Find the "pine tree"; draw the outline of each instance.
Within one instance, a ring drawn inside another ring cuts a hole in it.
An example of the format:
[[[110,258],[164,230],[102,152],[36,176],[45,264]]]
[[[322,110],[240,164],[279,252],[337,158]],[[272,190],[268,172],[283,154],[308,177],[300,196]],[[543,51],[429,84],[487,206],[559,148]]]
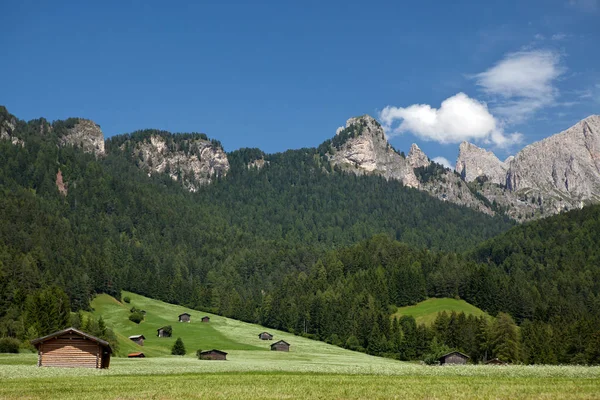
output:
[[[171,354],[174,355],[185,355],[186,353],[185,347],[183,342],[181,338],[179,337],[174,344],[172,348]]]

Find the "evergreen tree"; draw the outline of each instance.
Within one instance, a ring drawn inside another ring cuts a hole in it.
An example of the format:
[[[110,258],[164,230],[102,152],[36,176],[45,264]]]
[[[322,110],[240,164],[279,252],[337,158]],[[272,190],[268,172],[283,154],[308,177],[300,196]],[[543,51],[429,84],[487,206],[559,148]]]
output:
[[[172,348],[171,353],[173,355],[184,355],[186,354],[186,350],[183,342],[181,338],[177,338]]]

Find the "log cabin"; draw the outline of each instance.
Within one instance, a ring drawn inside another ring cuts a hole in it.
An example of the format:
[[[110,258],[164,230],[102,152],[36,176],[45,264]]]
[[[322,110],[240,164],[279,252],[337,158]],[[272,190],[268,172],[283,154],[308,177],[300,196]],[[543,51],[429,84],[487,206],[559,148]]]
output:
[[[201,322],[206,323],[210,322],[210,317],[206,316],[205,316],[201,318]]]
[[[468,360],[470,357],[462,353],[457,351],[452,352],[444,355],[439,358],[440,365],[459,365],[466,364]]]
[[[145,338],[144,335],[131,335],[133,336],[129,336],[129,339],[141,346],[143,346]]]
[[[190,322],[191,320],[191,315],[188,313],[183,313],[178,316],[179,322]]]
[[[40,367],[44,366],[53,367],[75,367],[98,368],[108,368],[110,363],[110,358],[112,351],[110,344],[106,341],[95,337],[71,327],[61,331],[55,332],[49,335],[32,340],[31,343],[38,351],[38,358],[37,365]]]
[[[271,345],[271,350],[274,351],[283,351],[288,352],[290,347],[290,344],[282,340],[276,342]]]
[[[258,337],[262,340],[272,340],[274,336],[267,332],[263,332],[258,335]]]
[[[226,356],[228,353],[219,350],[213,349],[214,350],[203,351],[200,353],[199,358],[203,360],[226,360]]]

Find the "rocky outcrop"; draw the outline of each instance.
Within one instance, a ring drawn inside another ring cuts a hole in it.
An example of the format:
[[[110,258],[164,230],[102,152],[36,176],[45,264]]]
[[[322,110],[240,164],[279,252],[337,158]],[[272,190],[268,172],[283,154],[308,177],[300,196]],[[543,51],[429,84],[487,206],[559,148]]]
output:
[[[388,179],[395,179],[401,181],[404,185],[415,188],[420,185],[414,173],[413,168],[406,159],[396,152],[387,141],[383,128],[376,120],[369,116],[350,118],[347,122],[345,128],[338,129],[336,136],[332,141],[332,149],[329,156],[331,163],[356,174],[376,174],[381,175]]]
[[[466,182],[470,182],[479,177],[485,176],[490,181],[494,183],[504,185],[506,180],[507,169],[506,164],[501,161],[491,152],[467,142],[461,142],[459,149],[459,155],[456,164],[456,170]]]
[[[137,155],[138,165],[151,175],[157,173],[167,173],[173,180],[180,181],[189,191],[197,191],[200,186],[211,182],[216,177],[226,175],[230,168],[227,156],[221,147],[208,140],[200,139],[185,139],[173,140],[173,135],[165,136],[154,134],[137,143],[133,147],[133,153]],[[125,148],[124,144],[121,148]]]
[[[563,132],[527,146],[517,154],[511,162],[507,177],[506,185],[513,191],[533,188],[540,190],[552,192],[572,198],[584,200],[600,196],[600,116],[590,116]]]
[[[408,163],[412,168],[416,168],[428,166],[431,162],[425,154],[417,145],[413,143],[406,159]]]
[[[261,159],[257,159],[248,163],[247,166],[248,169],[255,168],[259,170],[266,166],[270,164],[271,163],[263,158],[259,158]]]
[[[468,143],[462,143],[456,168],[466,182],[471,182],[480,176],[487,176],[489,181],[500,186],[482,185],[479,189],[484,196],[505,210],[507,214],[516,219],[525,219],[545,215],[549,215],[566,210],[581,207],[587,203],[600,201],[600,116],[594,115],[581,121],[567,130],[527,146],[515,155],[502,162],[491,153]]]
[[[9,114],[4,110],[5,112],[0,115],[0,140],[9,140],[14,145],[24,145],[24,142],[13,134],[16,127],[17,122],[15,118]]]
[[[66,134],[65,134],[59,138],[60,146],[71,145],[81,148],[85,152],[92,153],[98,156],[103,156],[105,153],[105,147],[104,136],[99,125],[90,120],[84,119],[78,119],[74,126],[68,128]]]
[[[472,193],[467,184],[451,171],[431,163],[429,159],[417,145],[413,144],[406,158],[399,154],[388,142],[382,127],[370,116],[349,119],[344,127],[338,129],[332,143],[330,157],[331,163],[356,174],[378,174],[390,179],[401,181],[404,185],[427,192],[441,200],[470,207],[491,215],[493,211]]]

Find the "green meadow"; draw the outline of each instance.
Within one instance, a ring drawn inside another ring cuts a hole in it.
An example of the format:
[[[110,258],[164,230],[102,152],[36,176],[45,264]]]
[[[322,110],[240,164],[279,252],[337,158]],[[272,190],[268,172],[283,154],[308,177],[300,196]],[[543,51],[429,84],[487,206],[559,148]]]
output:
[[[131,359],[121,356],[112,357],[110,369],[102,370],[79,368],[39,368],[35,366],[37,354],[29,353],[0,355],[0,399],[28,398],[33,399],[136,399],[140,398],[173,399],[190,398],[241,399],[289,399],[444,398],[500,398],[589,399],[600,398],[600,367],[558,366],[482,366],[476,365],[441,367],[402,362],[367,355],[282,332],[157,301],[130,293],[124,293],[131,298],[131,304],[123,304],[108,296],[99,296],[93,301],[94,315],[102,315],[106,322],[118,335],[121,355],[134,351],[142,351],[149,357],[142,359]],[[290,353],[269,351],[270,341],[261,341],[257,334],[266,329],[278,340],[283,339],[292,344]],[[195,350],[216,348],[229,352],[227,361],[196,360]],[[138,325],[128,320],[129,310],[132,306],[146,310],[146,320]],[[170,356],[170,349],[177,336],[182,338],[188,351],[186,356]],[[156,329],[169,324],[173,326],[173,338],[156,338]],[[131,342],[127,336],[143,333],[147,339],[143,347]],[[178,323],[177,315],[188,311],[192,316],[192,323]],[[212,317],[210,323],[201,323],[200,318],[205,315]]]
[[[413,316],[418,324],[431,325],[435,320],[438,314],[444,311],[448,313],[454,311],[458,313],[463,312],[467,315],[482,316],[489,316],[487,313],[463,300],[459,300],[450,298],[431,298],[414,305],[399,308],[394,315],[398,317],[405,316]]]

